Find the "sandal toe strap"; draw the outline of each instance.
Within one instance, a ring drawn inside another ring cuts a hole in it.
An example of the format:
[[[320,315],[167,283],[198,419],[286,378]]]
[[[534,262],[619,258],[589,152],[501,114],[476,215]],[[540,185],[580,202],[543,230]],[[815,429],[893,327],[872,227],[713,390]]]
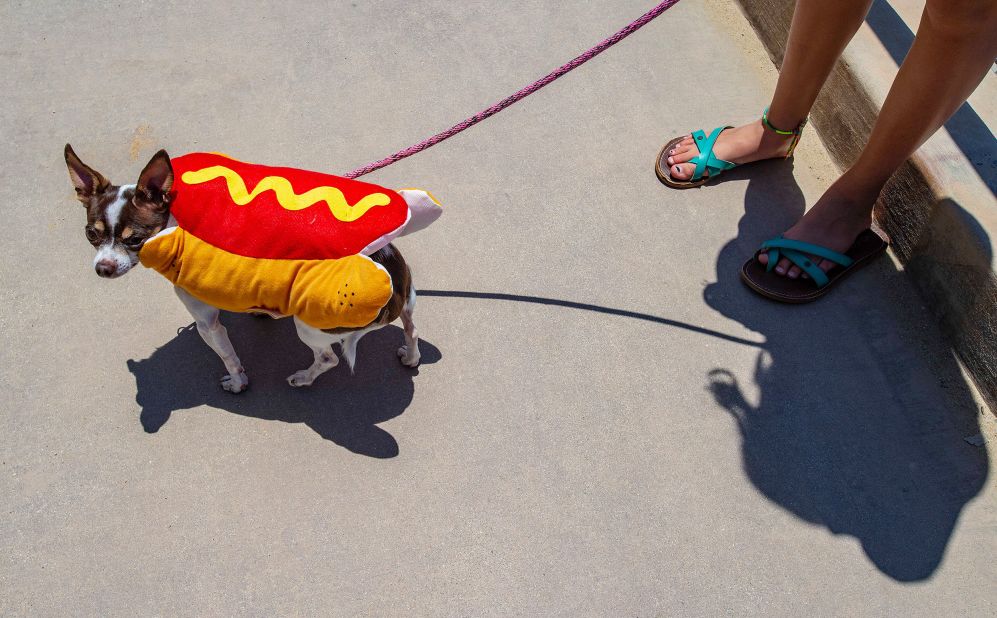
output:
[[[770,272],[779,260],[782,255],[809,275],[819,289],[829,283],[829,276],[807,255],[814,255],[846,268],[853,264],[854,260],[848,256],[814,244],[780,237],[763,242],[760,250],[767,252],[768,260],[766,270]]]
[[[717,158],[713,152],[714,145],[721,132],[731,126],[716,127],[708,137],[702,129],[692,132],[694,142],[699,150],[699,155],[688,162],[697,164],[691,180],[697,181],[703,178],[704,172],[708,171],[712,177],[724,171],[734,168],[736,164]]]

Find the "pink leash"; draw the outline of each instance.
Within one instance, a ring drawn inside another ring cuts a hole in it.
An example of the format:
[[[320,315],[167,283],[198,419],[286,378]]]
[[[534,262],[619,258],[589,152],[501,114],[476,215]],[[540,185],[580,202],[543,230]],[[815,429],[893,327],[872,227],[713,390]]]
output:
[[[633,33],[679,2],[681,0],[665,0],[649,11],[613,35],[549,74],[479,113],[442,132],[387,157],[352,171],[344,176],[354,179],[394,163],[431,147],[465,130],[499,112],[535,92],[588,61]]]

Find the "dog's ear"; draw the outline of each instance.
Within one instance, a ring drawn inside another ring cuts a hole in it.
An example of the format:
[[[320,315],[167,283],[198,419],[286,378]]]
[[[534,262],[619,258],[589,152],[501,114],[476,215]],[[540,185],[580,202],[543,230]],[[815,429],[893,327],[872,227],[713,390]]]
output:
[[[64,151],[65,158],[71,180],[75,188],[78,199],[86,205],[91,197],[104,191],[110,186],[110,182],[102,175],[82,162],[67,142]]]
[[[174,177],[170,158],[165,150],[159,150],[151,159],[141,173],[136,186],[136,196],[138,200],[152,206],[162,207],[169,202],[169,194],[173,185]]]

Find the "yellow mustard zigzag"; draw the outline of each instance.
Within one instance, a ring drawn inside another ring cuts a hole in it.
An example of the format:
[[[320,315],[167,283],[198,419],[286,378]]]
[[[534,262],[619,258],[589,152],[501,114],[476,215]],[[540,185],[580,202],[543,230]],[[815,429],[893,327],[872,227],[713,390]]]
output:
[[[224,166],[218,165],[186,172],[181,176],[183,182],[192,185],[208,182],[217,178],[225,178],[230,197],[239,206],[248,204],[265,191],[273,190],[279,203],[284,209],[295,211],[307,208],[321,201],[325,201],[336,218],[343,222],[353,222],[364,216],[371,208],[388,205],[391,199],[383,193],[374,193],[366,196],[354,205],[349,205],[340,189],[327,186],[316,187],[302,194],[295,193],[291,184],[286,178],[279,176],[269,176],[262,179],[250,194],[242,177],[236,172]]]

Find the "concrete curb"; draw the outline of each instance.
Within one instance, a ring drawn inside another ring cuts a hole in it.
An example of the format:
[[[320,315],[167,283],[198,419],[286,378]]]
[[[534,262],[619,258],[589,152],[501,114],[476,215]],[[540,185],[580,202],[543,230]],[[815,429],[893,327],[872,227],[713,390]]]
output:
[[[993,173],[996,166],[992,136],[986,122],[980,120],[973,108],[992,111],[985,99],[997,89],[995,76],[990,75],[958,115],[972,114],[968,142],[940,132],[921,148],[895,175],[885,189],[876,208],[877,222],[890,237],[893,255],[912,278],[992,412],[997,414],[997,279],[991,237],[997,234],[997,211],[994,207]],[[883,0],[876,0],[868,18],[833,71],[813,109],[810,120],[834,160],[843,171],[857,159],[865,140],[855,138],[870,133],[902,56],[913,35],[893,7]],[[740,8],[760,38],[776,66],[781,65],[796,0],[739,0]],[[904,0],[896,0],[893,4],[904,5]],[[908,3],[901,10],[914,8]]]

